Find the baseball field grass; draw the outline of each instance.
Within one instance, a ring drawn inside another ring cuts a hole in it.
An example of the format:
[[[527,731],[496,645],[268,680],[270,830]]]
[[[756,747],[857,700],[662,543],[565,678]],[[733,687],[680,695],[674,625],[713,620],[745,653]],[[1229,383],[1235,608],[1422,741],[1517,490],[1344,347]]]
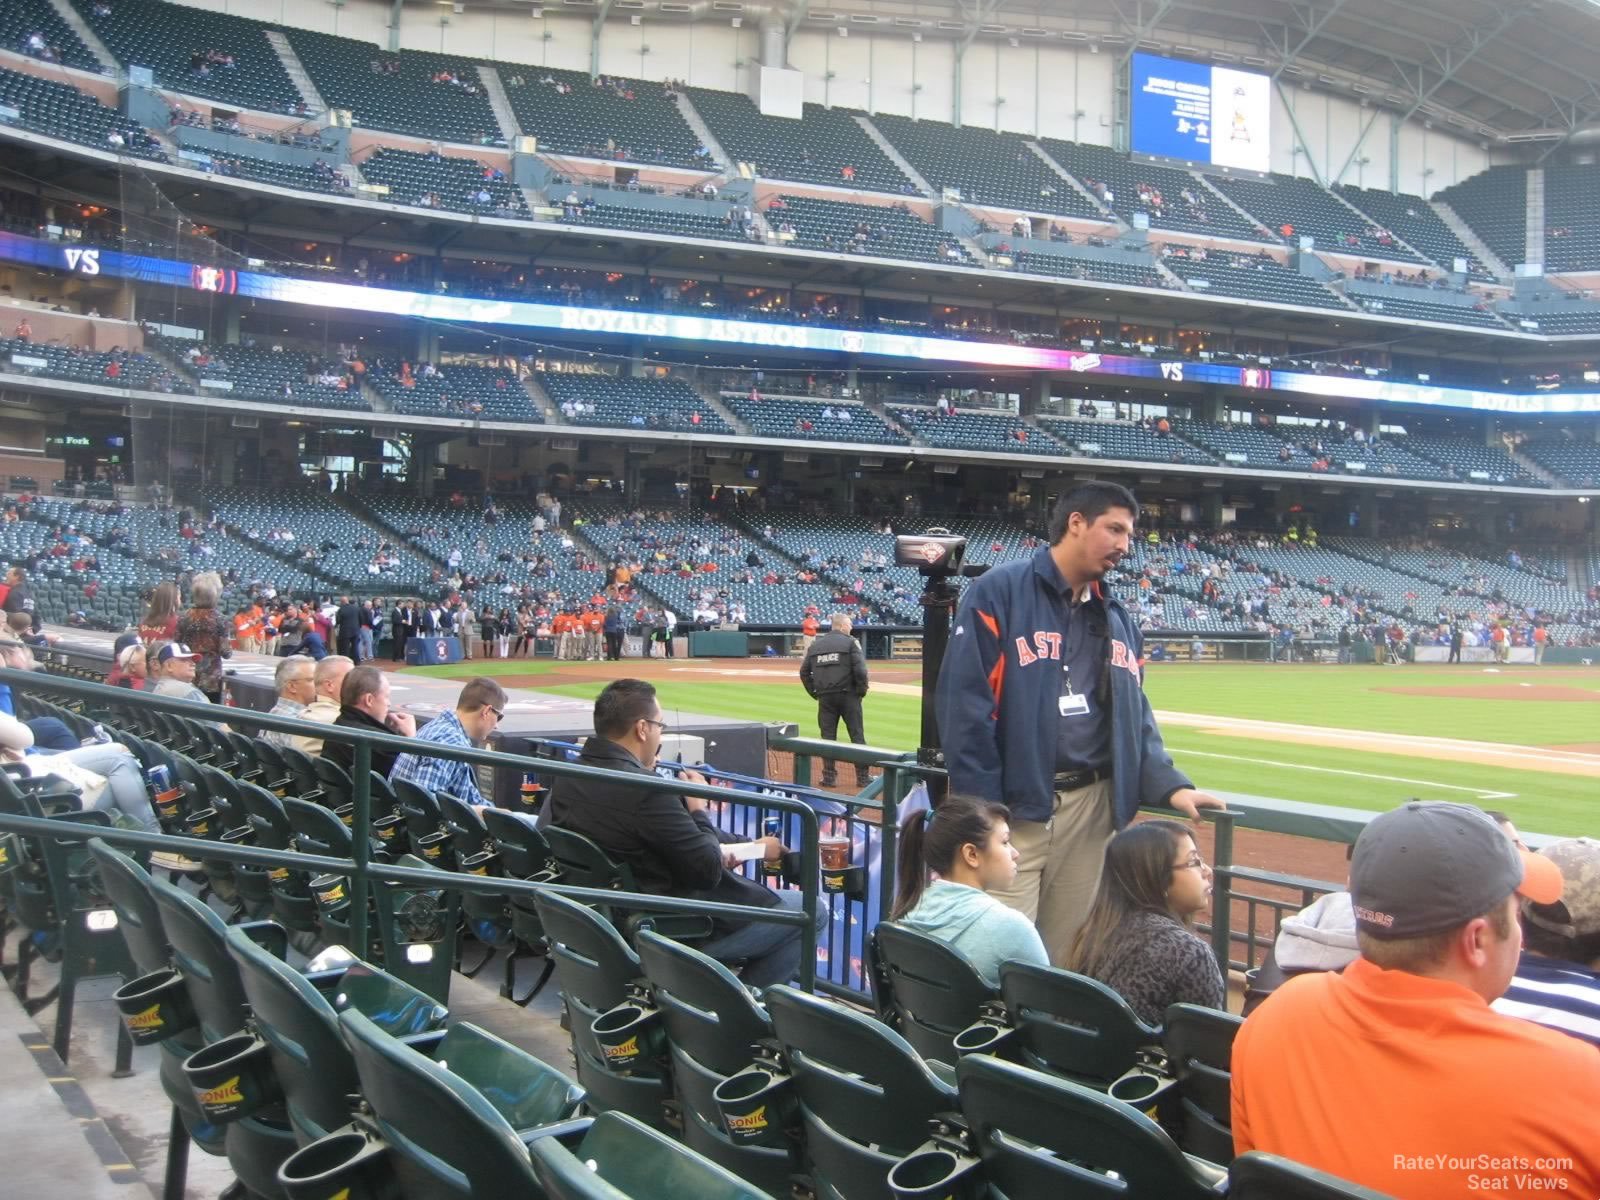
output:
[[[1504,810],[1528,830],[1563,836],[1600,836],[1600,671],[1585,668],[1381,667],[1152,664],[1145,686],[1176,762],[1204,789],[1380,811],[1410,797],[1464,801]],[[792,660],[678,660],[672,663],[570,664],[538,660],[423,668],[425,674],[461,678],[492,672],[511,683],[580,698],[592,698],[610,677],[636,673],[654,679],[670,722],[674,711],[798,724],[801,735],[816,736],[815,709],[798,685]],[[916,667],[874,665],[874,688],[863,704],[868,742],[897,751],[917,744],[921,693]],[[586,682],[570,682],[574,668],[588,668]]]

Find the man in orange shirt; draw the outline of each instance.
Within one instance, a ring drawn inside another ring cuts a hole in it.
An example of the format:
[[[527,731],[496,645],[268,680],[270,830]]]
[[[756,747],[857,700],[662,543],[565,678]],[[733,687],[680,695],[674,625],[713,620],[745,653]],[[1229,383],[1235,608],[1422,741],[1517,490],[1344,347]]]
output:
[[[1552,861],[1517,848],[1480,809],[1450,803],[1414,801],[1374,819],[1357,840],[1351,864],[1350,887],[1361,955],[1342,972],[1293,977],[1264,1001],[1239,1031],[1232,1054],[1232,1110],[1235,1150],[1275,1153],[1404,1200],[1452,1200],[1549,1194],[1600,1197],[1600,1145],[1595,1125],[1600,1108],[1600,1050],[1562,1033],[1490,1010],[1511,981],[1521,948],[1518,897],[1549,905],[1561,897],[1562,874]]]
[[[819,630],[819,623],[814,612],[807,610],[802,623],[801,630],[803,639],[802,648],[803,656],[809,652]]]
[[[575,634],[579,632],[577,618],[570,612],[563,610],[552,617],[551,628],[556,640],[556,658],[563,660],[575,658]]]
[[[579,618],[584,634],[582,649],[582,657],[587,660],[599,661],[602,657],[604,644],[603,640],[604,612],[592,606]]]
[[[1548,640],[1549,635],[1547,627],[1543,623],[1535,626],[1533,633],[1534,660],[1536,665],[1542,664],[1542,659]]]

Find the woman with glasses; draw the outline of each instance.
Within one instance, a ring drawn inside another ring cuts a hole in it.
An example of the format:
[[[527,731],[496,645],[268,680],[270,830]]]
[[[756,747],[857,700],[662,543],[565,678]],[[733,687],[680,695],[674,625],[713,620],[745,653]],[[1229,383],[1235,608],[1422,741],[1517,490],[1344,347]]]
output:
[[[1212,872],[1199,853],[1191,831],[1180,822],[1150,819],[1116,833],[1107,846],[1099,889],[1066,963],[1067,969],[1094,978],[1118,992],[1146,1024],[1159,1027],[1170,1004],[1190,1003],[1225,1009],[1226,985],[1209,944],[1192,930],[1196,917],[1208,909],[1212,892]]]

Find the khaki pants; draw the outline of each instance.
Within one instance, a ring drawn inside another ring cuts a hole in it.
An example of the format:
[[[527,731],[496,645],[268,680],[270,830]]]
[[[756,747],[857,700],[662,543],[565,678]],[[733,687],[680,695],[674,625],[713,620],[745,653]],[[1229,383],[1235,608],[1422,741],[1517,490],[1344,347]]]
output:
[[[1099,884],[1106,845],[1115,832],[1112,805],[1112,780],[1103,780],[1080,790],[1054,793],[1053,817],[1049,822],[1011,821],[1012,843],[1019,855],[1017,876],[1011,889],[993,890],[990,894],[1035,922],[1053,965],[1064,967],[1075,938],[1088,913]]]

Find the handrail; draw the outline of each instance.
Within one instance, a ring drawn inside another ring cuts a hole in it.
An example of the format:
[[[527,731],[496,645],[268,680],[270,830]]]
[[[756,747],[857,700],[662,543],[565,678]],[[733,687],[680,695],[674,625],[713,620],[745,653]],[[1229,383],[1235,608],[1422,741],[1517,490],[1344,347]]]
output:
[[[208,723],[240,724],[353,745],[351,826],[358,830],[370,829],[372,812],[371,757],[374,748],[409,753],[550,776],[611,780],[637,790],[726,802],[729,791],[711,786],[498,751],[417,742],[407,737],[287,718],[253,710],[178,699],[35,672],[0,668],[0,682],[18,691],[63,695],[99,704],[132,705]],[[815,988],[816,919],[820,882],[819,819],[811,805],[787,797],[739,793],[740,803],[790,814],[799,821],[801,909],[806,922],[801,935],[800,981],[806,991]],[[351,940],[358,953],[365,955],[369,948],[367,912],[368,878],[386,879],[393,868],[371,864],[368,838],[354,838],[351,878]],[[710,912],[699,902],[679,901],[671,907],[653,904],[669,897],[651,897],[651,906],[667,911]],[[775,909],[731,906],[728,914],[746,920]],[[194,840],[173,838],[174,846],[161,846],[186,852],[198,849]],[[204,841],[205,858],[226,858],[217,842]]]

